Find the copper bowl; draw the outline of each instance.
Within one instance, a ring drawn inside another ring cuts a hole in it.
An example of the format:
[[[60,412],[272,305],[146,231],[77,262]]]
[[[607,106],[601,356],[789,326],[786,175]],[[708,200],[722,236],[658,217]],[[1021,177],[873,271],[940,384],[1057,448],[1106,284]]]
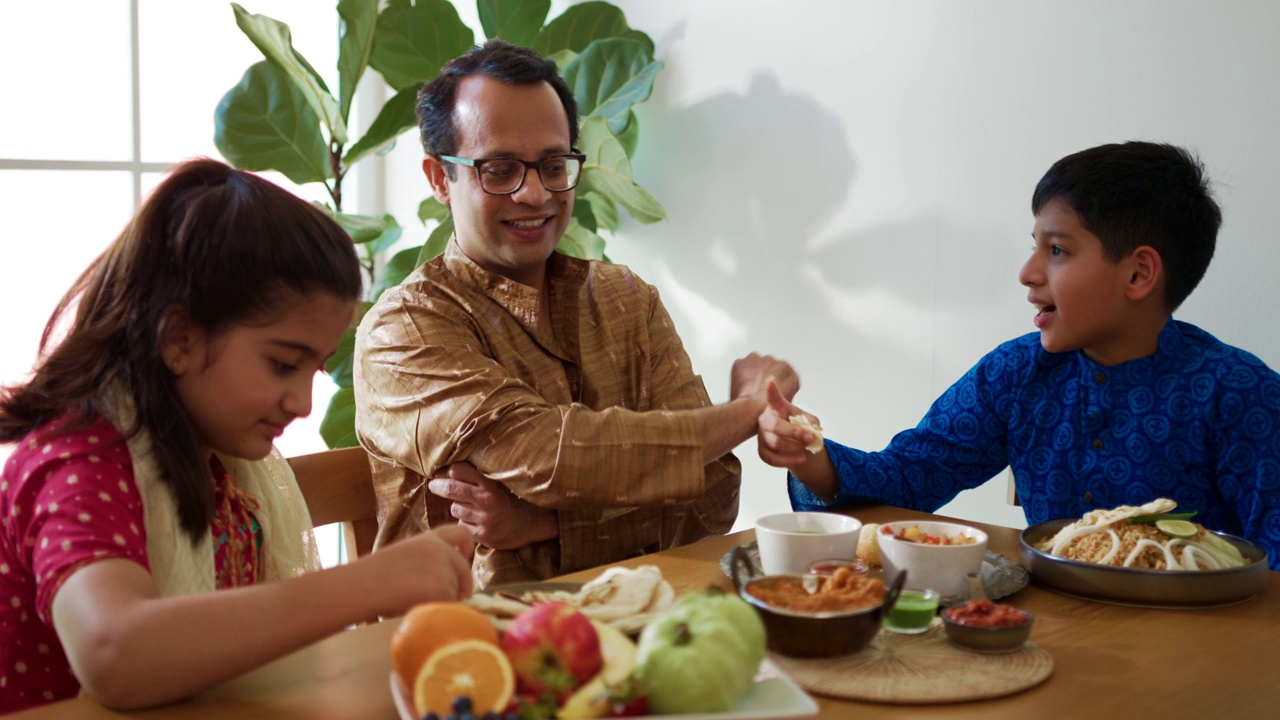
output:
[[[807,576],[799,575],[756,576],[745,552],[741,547],[734,549],[731,559],[731,577],[740,597],[750,604],[761,618],[766,630],[768,649],[783,655],[800,658],[831,657],[854,653],[867,646],[880,629],[882,619],[893,606],[905,580],[906,572],[900,573],[888,589],[883,602],[846,611],[820,612],[801,612],[771,606],[748,592],[751,585],[781,578],[795,578],[803,582]],[[812,582],[817,577],[811,575],[807,578]]]

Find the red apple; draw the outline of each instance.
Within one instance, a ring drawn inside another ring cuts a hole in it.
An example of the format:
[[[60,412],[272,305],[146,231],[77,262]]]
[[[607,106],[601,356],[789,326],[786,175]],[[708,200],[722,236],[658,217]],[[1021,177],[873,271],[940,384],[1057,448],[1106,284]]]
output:
[[[548,691],[562,701],[575,689],[595,676],[602,668],[603,660],[598,633],[588,618],[571,605],[559,602],[550,602],[535,605],[517,616],[501,638],[501,646],[510,661],[517,680],[518,692],[540,696]]]

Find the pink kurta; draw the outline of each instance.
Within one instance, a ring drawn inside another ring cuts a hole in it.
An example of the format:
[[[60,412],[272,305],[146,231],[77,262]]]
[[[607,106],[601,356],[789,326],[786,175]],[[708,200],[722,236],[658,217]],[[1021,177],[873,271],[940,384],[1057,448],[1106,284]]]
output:
[[[85,428],[63,433],[70,424],[65,416],[34,431],[18,443],[0,475],[0,577],[0,714],[77,695],[81,685],[71,670],[53,626],[51,606],[58,589],[76,570],[94,561],[110,558],[127,559],[148,569],[143,504],[135,484],[129,450],[114,426],[98,417]],[[258,575],[260,535],[251,511],[257,507],[253,499],[236,491],[215,458],[216,516],[212,525],[219,587],[253,583]]]

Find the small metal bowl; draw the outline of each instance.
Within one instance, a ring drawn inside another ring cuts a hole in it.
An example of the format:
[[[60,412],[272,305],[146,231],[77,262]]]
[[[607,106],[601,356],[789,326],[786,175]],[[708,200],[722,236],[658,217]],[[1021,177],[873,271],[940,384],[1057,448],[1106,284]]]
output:
[[[800,658],[831,657],[850,654],[865,648],[879,631],[882,618],[893,607],[906,576],[904,571],[889,587],[881,604],[867,606],[844,612],[804,612],[787,610],[768,605],[747,591],[752,584],[792,577],[803,580],[805,576],[776,575],[755,577],[748,558],[742,548],[736,548],[731,559],[732,579],[740,597],[754,608],[765,626],[769,650],[788,656]],[[807,576],[811,582],[815,576]]]
[[[1015,651],[1022,647],[1029,638],[1034,619],[1032,614],[1024,610],[1017,610],[1026,617],[1025,622],[1016,625],[989,627],[962,624],[951,620],[950,611],[941,612],[946,636],[951,642],[971,650],[987,653],[1002,653]]]

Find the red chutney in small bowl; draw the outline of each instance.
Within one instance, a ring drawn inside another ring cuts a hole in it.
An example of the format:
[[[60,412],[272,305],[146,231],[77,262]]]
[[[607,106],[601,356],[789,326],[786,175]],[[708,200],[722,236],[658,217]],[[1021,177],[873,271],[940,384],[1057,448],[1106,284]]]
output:
[[[990,628],[1018,626],[1026,623],[1029,618],[1027,614],[1009,605],[997,603],[985,600],[973,600],[962,606],[951,608],[945,611],[951,621],[958,624],[973,627],[985,627]]]

